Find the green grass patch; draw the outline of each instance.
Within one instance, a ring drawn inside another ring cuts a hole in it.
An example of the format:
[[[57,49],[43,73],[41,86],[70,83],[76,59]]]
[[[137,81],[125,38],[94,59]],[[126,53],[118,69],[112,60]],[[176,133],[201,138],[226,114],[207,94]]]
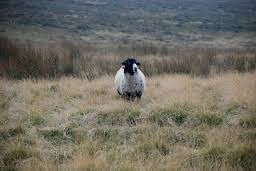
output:
[[[208,149],[204,149],[201,153],[191,157],[190,162],[190,166],[195,167],[201,166],[202,167],[207,168],[211,167],[217,169],[221,167],[222,166],[227,165],[233,168],[241,168],[245,170],[255,170],[256,166],[256,152],[255,148],[250,147],[246,147],[240,146],[242,147],[236,147],[232,149],[227,147],[212,147]]]
[[[239,123],[239,125],[243,128],[256,128],[256,117],[254,116],[247,116],[249,117],[242,118]]]
[[[96,140],[103,144],[112,146],[113,145],[119,145],[126,144],[128,142],[131,135],[131,132],[127,131],[129,130],[112,129],[97,129],[94,133],[94,140]]]
[[[25,132],[24,128],[20,125],[17,126],[17,127],[6,129],[1,129],[0,132],[0,140],[6,140],[7,138],[14,137],[20,135],[25,134]]]
[[[201,124],[205,124],[209,126],[217,126],[222,124],[223,123],[223,119],[222,117],[217,115],[218,114],[201,114],[203,115],[199,115],[198,118]]]
[[[224,160],[226,152],[226,149],[223,147],[212,147],[204,149],[198,154],[196,154],[191,156],[188,161],[188,167],[191,168],[199,168],[197,167],[207,168],[211,167],[212,168],[220,168],[223,163],[224,165]]]
[[[69,128],[65,130],[62,130],[54,128],[52,129],[46,129],[40,130],[40,134],[48,141],[49,141],[55,145],[62,144],[71,143],[80,142],[81,136],[77,136],[76,132],[71,128]]]
[[[245,170],[250,170],[252,171],[256,169],[256,150],[254,148],[246,147],[242,147],[232,151],[229,155],[229,163],[233,166],[239,165],[241,167]]]
[[[226,151],[228,150],[222,147],[213,147],[211,148],[206,150],[202,155],[203,159],[208,162],[214,162],[219,161],[224,159]]]
[[[241,140],[250,141],[256,141],[256,130],[251,130],[244,132],[239,135],[239,137]]]
[[[154,144],[156,148],[161,154],[162,155],[168,155],[170,150],[169,149],[168,145],[164,143],[160,143],[158,142]]]
[[[14,90],[14,92],[10,92],[8,96],[7,97],[4,93],[4,90],[0,89],[0,112],[3,110],[9,109],[8,108],[10,104],[10,101],[17,96],[17,94]]]
[[[0,95],[0,109],[6,109],[9,104],[9,100],[2,92]]]
[[[31,115],[29,119],[32,125],[35,126],[39,125],[43,125],[47,122],[46,121],[42,116],[38,115]]]
[[[225,114],[228,115],[235,115],[240,113],[240,108],[242,107],[238,104],[236,103],[232,103],[228,105],[227,106],[227,107],[225,111]]]
[[[19,144],[16,146],[8,152],[4,154],[3,161],[3,162],[5,166],[6,167],[10,169],[14,169],[17,162],[28,158],[32,156],[32,155],[29,149],[28,149],[24,146],[20,144]]]
[[[25,134],[25,132],[24,128],[20,125],[19,126],[12,128],[9,129],[8,132],[10,136],[16,136],[21,134]]]
[[[103,89],[97,89],[93,91],[92,90],[92,94],[96,95],[97,96],[102,96],[107,95],[107,90]]]
[[[137,152],[144,154],[145,158],[149,158],[149,157],[154,151],[158,151],[161,155],[168,155],[170,151],[168,144],[160,142],[153,142],[151,143],[144,143],[139,145],[136,150],[137,150]]]
[[[58,92],[60,88],[59,85],[50,85],[52,86],[48,87],[48,91],[54,93]]]
[[[156,123],[160,126],[170,126],[174,123],[179,126],[183,124],[186,120],[192,111],[189,110],[191,109],[187,106],[185,105],[173,105],[173,106],[169,108],[165,108],[159,109],[152,111],[152,115],[149,117],[149,121]]]
[[[109,112],[100,112],[97,117],[97,123],[100,125],[120,125],[127,124],[131,126],[133,126],[137,124],[136,118],[138,118],[140,114],[140,112],[132,109],[126,109],[124,110],[120,110]]]
[[[56,129],[52,130],[45,130],[41,131],[41,133],[46,140],[47,138],[47,140],[55,143],[59,143],[65,140],[64,132],[61,130]]]
[[[155,144],[149,143],[143,143],[145,144],[141,144],[137,147],[137,151],[140,153],[143,153],[144,154],[146,158],[148,158],[152,152],[152,151],[156,149],[154,145]]]
[[[192,148],[201,148],[205,146],[207,142],[207,138],[203,133],[197,132],[192,132],[188,131],[190,132],[179,132],[173,135],[175,137],[172,137],[172,142],[173,140],[176,144],[177,143],[188,146]]]
[[[96,112],[96,109],[84,109],[86,110],[81,110],[77,112],[72,114],[72,116],[76,116],[79,115],[84,116],[90,113],[95,112]]]
[[[102,144],[96,141],[89,141],[87,142],[80,147],[82,149],[88,154],[91,156],[95,156],[98,151],[102,149]]]

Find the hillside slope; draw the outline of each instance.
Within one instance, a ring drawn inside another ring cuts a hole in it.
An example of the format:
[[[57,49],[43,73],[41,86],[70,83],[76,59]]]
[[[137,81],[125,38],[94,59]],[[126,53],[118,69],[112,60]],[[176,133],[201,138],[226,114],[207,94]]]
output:
[[[124,43],[130,40],[143,41],[157,41],[170,44],[177,43],[192,43],[196,42],[200,44],[214,41],[218,43],[231,40],[240,41],[238,45],[245,46],[255,46],[256,14],[256,4],[251,0],[243,0],[243,3],[239,0],[93,0],[60,0],[56,1],[48,0],[39,1],[25,0],[1,0],[0,5],[0,24],[2,32],[7,32],[13,29],[17,31],[25,28],[25,33],[35,33],[44,31],[49,32],[54,30],[56,32],[64,32],[70,35],[78,35],[83,39],[92,41],[120,41]],[[219,39],[215,40],[217,36]]]

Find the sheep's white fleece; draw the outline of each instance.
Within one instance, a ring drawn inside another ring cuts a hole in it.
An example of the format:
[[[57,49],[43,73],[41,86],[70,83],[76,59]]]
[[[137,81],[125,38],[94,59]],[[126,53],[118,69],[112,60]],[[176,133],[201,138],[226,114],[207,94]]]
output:
[[[115,82],[117,91],[122,95],[127,95],[127,93],[130,93],[132,95],[136,95],[136,93],[141,93],[141,95],[143,94],[145,87],[145,77],[143,73],[141,72],[139,68],[138,68],[136,73],[134,75],[126,74],[124,73],[124,69],[122,66],[118,71],[115,77]]]

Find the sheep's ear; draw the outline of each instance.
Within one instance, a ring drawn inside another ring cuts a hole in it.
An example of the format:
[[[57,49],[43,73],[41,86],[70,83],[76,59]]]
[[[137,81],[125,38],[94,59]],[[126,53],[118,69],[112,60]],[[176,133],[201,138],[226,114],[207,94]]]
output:
[[[140,66],[140,62],[136,62],[137,65]]]
[[[121,63],[123,64],[121,65],[126,65],[128,63],[125,61]]]

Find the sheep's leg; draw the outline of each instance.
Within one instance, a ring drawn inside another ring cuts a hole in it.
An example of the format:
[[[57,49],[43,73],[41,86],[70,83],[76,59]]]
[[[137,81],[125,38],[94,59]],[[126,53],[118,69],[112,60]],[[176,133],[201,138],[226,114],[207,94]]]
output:
[[[134,101],[134,100],[136,96],[135,97],[133,93],[128,93],[128,100],[130,101]]]
[[[129,102],[130,98],[130,93],[125,92],[125,93],[121,95],[123,99],[128,100]]]
[[[134,101],[134,100],[136,96],[135,94],[128,92],[126,93],[122,96],[122,97],[127,100],[130,101]]]
[[[127,99],[128,101],[128,96],[125,94],[121,94],[121,96],[123,99]]]
[[[121,95],[122,95],[119,90],[118,88],[117,90],[118,94]]]
[[[136,96],[130,96],[130,101],[134,101]]]
[[[136,92],[136,98],[137,96],[140,101],[142,94],[142,93],[143,92]]]

